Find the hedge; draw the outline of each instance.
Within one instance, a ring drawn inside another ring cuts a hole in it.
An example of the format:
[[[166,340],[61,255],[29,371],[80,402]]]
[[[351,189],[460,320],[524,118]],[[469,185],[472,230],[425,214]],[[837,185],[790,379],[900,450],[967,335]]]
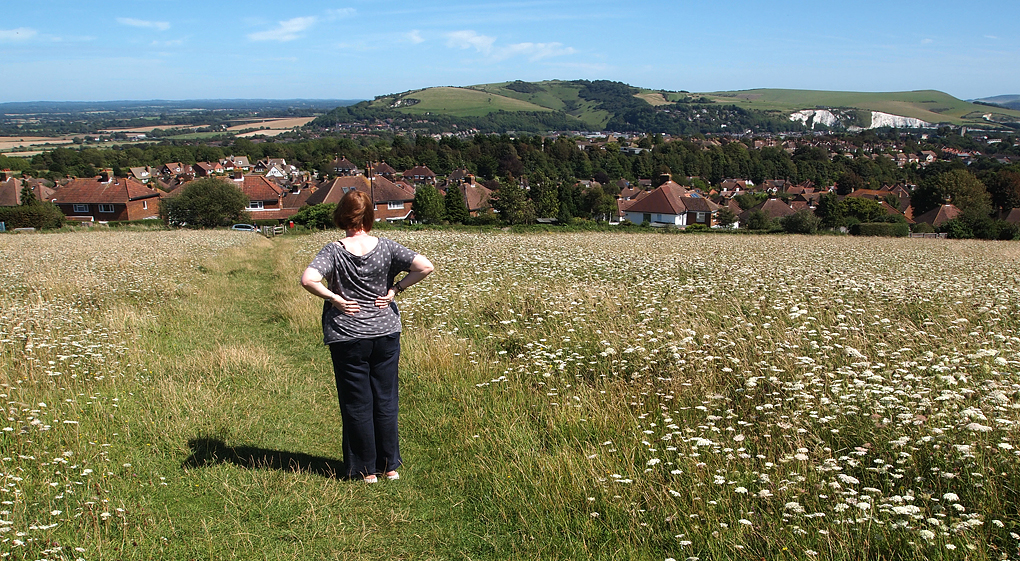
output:
[[[872,236],[895,237],[904,237],[908,236],[910,231],[908,224],[904,223],[861,223],[855,224],[850,227],[850,234],[857,236]]]
[[[7,230],[18,228],[27,228],[46,229],[59,228],[63,226],[65,219],[64,215],[55,205],[48,203],[8,207],[0,207],[0,222],[4,222]]]

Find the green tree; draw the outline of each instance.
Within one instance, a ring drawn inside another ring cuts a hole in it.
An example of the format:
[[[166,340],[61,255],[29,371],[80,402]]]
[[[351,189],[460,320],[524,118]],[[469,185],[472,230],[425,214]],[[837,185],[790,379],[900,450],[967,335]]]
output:
[[[452,223],[463,224],[470,218],[470,214],[465,203],[463,194],[458,186],[454,185],[450,185],[447,189],[444,200],[446,220]]]
[[[423,185],[416,189],[414,200],[412,204],[412,208],[416,220],[426,224],[436,224],[442,221],[445,215],[445,207],[443,198],[435,187],[431,185]]]
[[[558,185],[539,174],[531,183],[530,196],[534,205],[536,216],[544,218],[558,217],[560,210],[560,197]]]
[[[857,190],[865,188],[865,182],[863,178],[853,171],[847,171],[836,181],[836,192],[840,195],[848,195]]]
[[[802,209],[791,215],[789,215],[781,219],[782,228],[788,233],[801,234],[814,234],[817,230],[822,220],[808,209]]]
[[[861,197],[847,197],[840,202],[841,207],[841,213],[845,220],[861,222],[873,222],[882,221],[887,214],[885,209],[880,202],[874,200]]]
[[[768,215],[768,214],[761,210],[754,210],[749,215],[745,227],[750,230],[770,230],[774,226],[774,222]]]
[[[20,202],[20,206],[35,206],[41,202],[35,195],[35,194],[29,185],[25,183],[22,187],[19,194]]]
[[[493,194],[493,207],[507,224],[524,224],[533,222],[535,216],[532,202],[527,198],[527,193],[519,183],[511,179],[500,182],[499,187]]]
[[[991,199],[985,185],[966,169],[955,169],[924,179],[912,195],[911,202],[915,217],[942,205],[947,202],[955,206],[965,213],[977,215],[988,215],[991,210]]]
[[[309,228],[322,230],[323,229],[334,228],[333,215],[337,206],[337,203],[324,203],[303,207],[299,212],[291,217],[294,222]]]
[[[1006,210],[1020,207],[1020,173],[1012,170],[1001,170],[990,178],[987,183],[987,187],[993,204],[996,209]]]
[[[717,224],[722,227],[728,228],[737,222],[738,218],[736,214],[728,207],[722,207],[717,214]]]
[[[246,209],[250,200],[236,186],[216,178],[204,178],[187,183],[180,192],[164,199],[160,203],[160,216],[168,225],[202,228],[212,228],[249,220],[250,216]]]

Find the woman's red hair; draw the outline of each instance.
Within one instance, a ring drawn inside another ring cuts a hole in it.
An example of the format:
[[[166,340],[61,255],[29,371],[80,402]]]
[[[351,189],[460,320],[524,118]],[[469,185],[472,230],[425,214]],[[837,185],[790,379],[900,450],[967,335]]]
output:
[[[366,193],[352,189],[344,195],[334,212],[333,219],[335,225],[339,228],[347,230],[357,230],[362,229],[366,232],[371,231],[374,221],[374,206],[370,197]]]

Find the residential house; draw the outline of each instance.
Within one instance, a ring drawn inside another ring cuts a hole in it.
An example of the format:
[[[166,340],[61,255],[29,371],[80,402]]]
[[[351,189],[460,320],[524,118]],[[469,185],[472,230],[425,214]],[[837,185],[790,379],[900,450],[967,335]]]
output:
[[[196,177],[208,177],[216,174],[220,174],[225,172],[223,165],[218,162],[197,162],[193,167]]]
[[[460,189],[465,204],[471,216],[477,216],[481,213],[491,209],[491,198],[492,190],[481,184],[476,182],[473,175],[467,174],[465,178],[454,178],[454,173],[447,179],[448,183],[442,192],[445,197],[446,190],[455,188]]]
[[[143,167],[132,167],[128,169],[133,177],[143,183],[143,184],[148,183],[153,176],[156,170],[147,165]]]
[[[669,225],[683,227],[695,224],[700,224],[711,227],[716,224],[715,217],[720,207],[703,197],[691,196],[685,188],[672,181],[668,181],[654,190],[621,209],[626,219],[635,224],[647,222],[655,226]]]
[[[23,202],[21,196],[21,192],[26,186],[30,189],[37,200],[42,201],[49,201],[52,197],[53,190],[45,185],[42,180],[36,179],[23,180],[14,176],[12,172],[3,170],[0,174],[0,207],[5,206],[20,206]]]
[[[370,196],[374,202],[375,220],[399,221],[408,219],[411,213],[411,209],[414,198],[414,190],[402,183],[396,183],[381,176],[374,176],[370,179],[361,174],[353,176],[345,176],[337,177],[320,185],[317,190],[308,197],[307,204],[311,205],[323,203],[338,203],[344,194],[352,190],[362,191]]]
[[[420,165],[406,171],[402,174],[402,178],[415,184],[428,184],[435,185],[436,181],[436,174],[426,166]]]
[[[162,165],[159,169],[159,174],[167,177],[171,176],[175,176],[184,173],[185,166],[180,162],[170,162]]]
[[[351,162],[344,157],[333,161],[330,166],[334,175],[343,177],[354,176],[360,173],[356,165]]]
[[[960,216],[961,212],[958,208],[951,204],[944,204],[912,218],[915,223],[919,223],[924,222],[929,224],[936,228],[940,227],[947,222]]]
[[[773,220],[794,214],[797,211],[791,206],[777,198],[771,198],[743,212],[739,216],[739,222],[745,224],[752,213],[759,210],[765,213],[769,218]]]
[[[369,175],[379,175],[388,179],[391,181],[395,181],[397,171],[391,166],[385,162],[381,162],[377,163],[369,164]]]
[[[242,191],[249,198],[249,204],[247,209],[251,214],[253,219],[287,219],[300,209],[296,207],[291,208],[284,204],[284,200],[288,192],[273,181],[265,176],[254,174],[245,175],[237,172],[233,178],[224,180],[230,181]]]
[[[72,179],[55,191],[51,199],[69,220],[92,222],[120,221],[158,218],[158,205],[160,193],[148,187],[132,177],[118,178],[104,174],[96,178]]]

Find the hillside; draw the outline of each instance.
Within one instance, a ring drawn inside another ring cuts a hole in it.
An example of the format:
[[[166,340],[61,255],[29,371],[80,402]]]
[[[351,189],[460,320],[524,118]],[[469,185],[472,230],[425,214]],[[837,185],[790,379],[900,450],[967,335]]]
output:
[[[313,123],[322,127],[368,119],[425,122],[433,129],[472,128],[487,132],[562,130],[587,130],[685,135],[730,132],[788,132],[822,127],[838,130],[892,126],[904,128],[933,127],[941,124],[987,128],[1016,128],[1020,121],[1020,111],[986,104],[971,103],[934,90],[876,93],[774,89],[697,93],[642,89],[618,82],[577,80],[571,81],[552,80],[539,82],[516,81],[460,87],[436,87],[383,96],[348,108],[340,108]]]
[[[793,113],[804,109],[827,108],[847,108],[884,113],[922,120],[934,124],[966,125],[987,127],[1010,122],[1015,123],[1020,122],[1020,111],[1003,108],[991,108],[958,99],[945,93],[933,90],[925,90],[905,92],[854,92],[772,89],[756,89],[740,91],[705,93],[706,97],[721,103],[730,103],[750,109],[775,110]]]

